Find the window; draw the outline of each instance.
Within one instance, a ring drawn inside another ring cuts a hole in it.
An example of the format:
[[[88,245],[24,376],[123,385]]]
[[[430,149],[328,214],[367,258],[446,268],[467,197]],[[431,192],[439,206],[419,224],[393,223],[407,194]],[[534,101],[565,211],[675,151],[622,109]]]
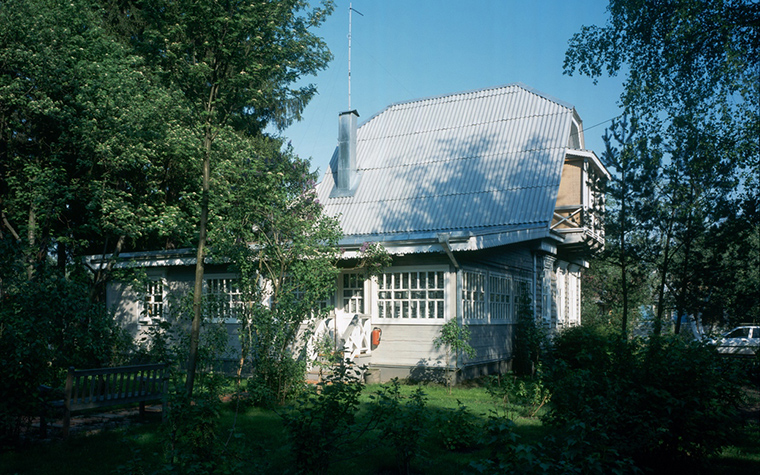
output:
[[[472,320],[480,322],[487,321],[485,302],[486,288],[485,284],[486,280],[486,274],[478,272],[466,271],[462,273],[462,284],[463,318],[466,320]]]
[[[462,308],[463,318],[468,324],[511,323],[516,322],[516,299],[519,294],[518,280],[514,280],[510,275],[494,272],[467,270],[462,272]]]
[[[379,320],[399,322],[443,321],[445,314],[445,271],[396,271],[382,273],[377,279],[378,284],[377,303],[377,316]]]
[[[343,275],[341,305],[341,307],[345,313],[364,313],[364,275],[361,273],[346,273]]]
[[[206,295],[207,307],[207,316],[217,321],[222,321],[226,323],[237,323],[237,309],[243,306],[243,297],[242,292],[239,287],[238,278],[207,278],[205,281],[204,291]]]
[[[148,325],[157,323],[163,318],[164,312],[164,284],[162,279],[148,281],[146,285],[146,290],[143,302],[143,310],[140,315],[139,322]]]
[[[492,321],[505,322],[510,322],[514,321],[511,309],[512,283],[510,277],[502,274],[491,273],[489,277],[489,302],[490,316]]]

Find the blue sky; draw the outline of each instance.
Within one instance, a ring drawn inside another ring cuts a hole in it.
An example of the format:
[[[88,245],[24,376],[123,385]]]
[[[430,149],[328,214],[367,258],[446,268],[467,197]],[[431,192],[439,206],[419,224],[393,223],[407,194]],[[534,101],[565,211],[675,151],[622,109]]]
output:
[[[562,71],[564,56],[570,37],[584,25],[605,25],[607,1],[601,0],[410,0],[336,0],[336,10],[317,32],[327,43],[334,56],[329,68],[308,80],[318,86],[318,94],[303,112],[303,120],[281,133],[290,140],[298,156],[312,158],[312,169],[323,175],[337,143],[338,114],[348,109],[348,15],[349,3],[364,16],[353,13],[351,65],[351,107],[360,113],[359,125],[392,103],[519,82],[575,106],[584,123],[586,147],[601,156],[603,149],[602,135],[610,120],[620,114],[618,103],[622,88],[622,78],[601,78],[596,86],[588,77],[564,75]]]

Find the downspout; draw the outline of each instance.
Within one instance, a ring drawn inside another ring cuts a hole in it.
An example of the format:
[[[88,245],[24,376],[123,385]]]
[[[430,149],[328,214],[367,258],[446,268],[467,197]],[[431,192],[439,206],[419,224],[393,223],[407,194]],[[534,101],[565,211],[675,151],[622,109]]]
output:
[[[459,271],[460,267],[451,249],[449,244],[450,234],[446,233],[440,233],[436,236],[438,237],[438,241],[442,246],[444,250],[450,259],[455,268]]]

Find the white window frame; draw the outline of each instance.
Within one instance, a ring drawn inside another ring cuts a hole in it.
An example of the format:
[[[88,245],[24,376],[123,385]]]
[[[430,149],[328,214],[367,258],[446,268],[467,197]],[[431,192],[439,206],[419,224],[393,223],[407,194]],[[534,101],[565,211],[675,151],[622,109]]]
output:
[[[533,298],[530,279],[516,277],[506,272],[492,271],[477,269],[464,269],[461,271],[462,279],[461,300],[463,321],[469,325],[496,324],[513,324],[517,322],[517,304],[522,285],[528,290]]]
[[[489,278],[489,274],[483,271],[471,270],[462,270],[462,316],[465,322],[472,324],[488,323],[490,318],[490,305],[487,301]]]
[[[514,308],[515,292],[512,276],[508,274],[496,272],[490,272],[488,276],[488,303],[490,323],[516,323]],[[498,279],[503,280],[508,293],[494,292],[494,280]],[[494,307],[505,307],[505,312],[496,312]],[[494,315],[501,313],[505,317],[499,318]],[[500,299],[494,299],[496,295],[500,296]]]
[[[348,314],[366,314],[368,306],[367,291],[367,281],[366,274],[362,271],[344,271],[339,275],[338,296],[337,309],[342,312]]]
[[[448,267],[442,266],[403,266],[387,268],[379,275],[372,279],[372,324],[413,325],[440,325],[446,322],[449,314],[450,284],[450,272]],[[412,302],[418,303],[425,301],[425,313],[427,314],[432,303],[434,310],[435,317],[421,317],[412,318],[413,312]],[[395,313],[398,308],[399,318],[381,317],[381,307],[383,316],[390,310]],[[430,288],[428,284],[430,273],[435,277],[436,287]],[[425,292],[425,298],[414,298],[413,292]],[[418,288],[421,281],[420,276],[425,273],[425,288]],[[390,289],[385,287],[389,282],[386,275],[392,275],[391,284],[395,287]],[[404,288],[404,274],[409,275],[408,288]],[[397,279],[396,274],[400,279],[399,288],[395,288]],[[412,280],[412,274],[416,274],[416,279]],[[442,292],[441,296],[437,298],[438,292]],[[404,302],[410,303],[405,307]],[[431,296],[430,292],[436,293]],[[405,311],[408,316],[404,317]]]
[[[234,274],[210,274],[204,275],[203,288],[204,299],[207,299],[205,308],[209,308],[210,302],[209,298],[212,294],[221,295],[227,295],[224,299],[225,303],[225,309],[223,319],[216,315],[208,315],[210,322],[231,324],[238,323],[238,319],[235,315],[234,308],[244,306],[243,294],[240,288],[240,277]],[[219,292],[210,292],[213,286],[209,283],[213,281],[223,282],[224,287],[228,288],[227,282],[231,291]]]
[[[149,277],[144,289],[144,293],[142,298],[138,316],[138,323],[141,325],[155,325],[164,318],[166,311],[167,283],[163,276]],[[160,286],[160,292],[156,292],[156,285]]]
[[[564,326],[568,323],[567,318],[567,273],[566,267],[561,262],[557,268],[556,274],[557,286],[557,325]]]

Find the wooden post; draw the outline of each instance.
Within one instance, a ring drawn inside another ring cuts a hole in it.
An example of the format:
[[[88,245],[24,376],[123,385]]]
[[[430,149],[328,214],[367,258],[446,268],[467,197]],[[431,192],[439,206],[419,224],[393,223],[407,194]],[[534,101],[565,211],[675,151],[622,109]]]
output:
[[[68,438],[69,434],[71,413],[71,401],[74,372],[75,370],[73,366],[69,368],[66,383],[64,397],[64,407],[63,436],[64,439]]]

